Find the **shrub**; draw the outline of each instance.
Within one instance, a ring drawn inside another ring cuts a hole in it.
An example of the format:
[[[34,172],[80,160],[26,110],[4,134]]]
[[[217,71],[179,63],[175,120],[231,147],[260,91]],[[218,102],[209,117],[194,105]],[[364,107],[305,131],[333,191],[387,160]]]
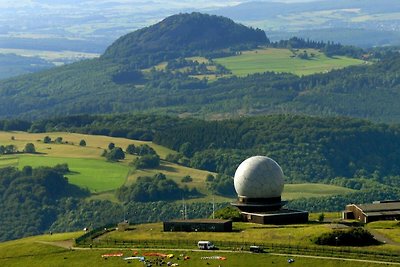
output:
[[[110,144],[109,142],[108,149],[111,150],[114,148],[115,148],[115,144],[111,142]]]
[[[206,177],[206,182],[213,182],[215,178],[212,174],[208,174]]]
[[[107,152],[105,156],[106,157],[108,161],[117,161],[125,158],[125,154],[121,148],[119,147],[114,147],[111,151]]]
[[[238,222],[238,221],[242,221],[242,216],[237,208],[231,207],[232,206],[227,206],[227,207],[217,210],[214,215],[216,219],[230,219],[230,220]]]
[[[160,164],[160,159],[158,155],[145,155],[133,161],[133,166],[134,166],[138,169],[144,169],[155,168],[159,166]]]
[[[181,182],[186,183],[192,182],[193,180],[193,178],[191,176],[188,175],[184,176],[181,180]]]
[[[129,144],[126,149],[126,153],[131,154],[131,155],[135,154],[136,150],[136,148],[134,144]]]
[[[27,153],[36,153],[36,151],[35,147],[33,143],[28,143],[25,145],[24,152]]]
[[[356,227],[349,230],[335,230],[329,233],[325,233],[314,239],[314,243],[320,245],[343,246],[363,246],[376,245],[380,242],[376,240],[371,233],[370,233],[365,229],[361,227]]]

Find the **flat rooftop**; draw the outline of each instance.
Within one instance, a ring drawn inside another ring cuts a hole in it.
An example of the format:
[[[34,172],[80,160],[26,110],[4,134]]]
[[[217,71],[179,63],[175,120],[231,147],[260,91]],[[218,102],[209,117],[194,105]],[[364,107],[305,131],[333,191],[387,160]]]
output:
[[[170,220],[166,222],[183,223],[226,223],[231,222],[231,220],[215,219],[185,219],[187,220],[179,219],[173,219],[175,220]]]
[[[361,209],[364,212],[375,212],[394,211],[400,211],[400,201],[394,201],[392,202],[380,202],[368,204],[352,204],[354,205]]]
[[[283,215],[294,214],[309,213],[306,211],[296,210],[284,209],[280,209],[280,210],[265,212],[241,212],[244,214],[253,214],[259,216],[276,216]]]

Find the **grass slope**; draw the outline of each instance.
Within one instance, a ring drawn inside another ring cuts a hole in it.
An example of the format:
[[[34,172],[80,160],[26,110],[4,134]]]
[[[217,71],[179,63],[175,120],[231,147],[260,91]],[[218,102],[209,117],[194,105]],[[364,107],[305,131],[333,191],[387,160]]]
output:
[[[307,198],[308,197],[320,197],[332,195],[337,195],[355,192],[355,190],[350,189],[338,186],[323,184],[304,183],[306,184],[286,184],[284,188],[283,198],[288,200],[295,199],[303,197]]]
[[[78,267],[95,266],[126,266],[128,262],[119,257],[110,257],[106,260],[100,256],[103,254],[123,252],[124,256],[132,256],[135,250],[140,255],[150,250],[114,249],[104,249],[70,250],[69,247],[72,238],[78,237],[81,233],[71,233],[47,235],[31,237],[18,240],[0,243],[0,266],[5,267],[11,266],[15,267],[22,266],[42,267],[51,266],[74,266]],[[324,266],[328,267],[343,266],[354,266],[355,262],[348,262],[339,260],[327,259],[317,259],[294,256],[282,256],[267,254],[252,254],[240,252],[200,252],[188,251],[184,252],[171,250],[158,251],[167,254],[171,253],[176,255],[171,261],[177,263],[181,266],[189,266],[193,267],[206,266],[227,266],[231,267],[252,266],[275,266],[279,267],[288,265],[287,260],[290,257],[295,258],[294,266]],[[226,261],[212,260],[202,260],[201,257],[215,255],[226,257]],[[190,256],[188,261],[177,260],[178,255],[183,254]],[[132,266],[144,266],[140,261],[132,260],[129,265]],[[368,263],[362,263],[362,266],[368,267],[381,266],[380,264]],[[155,259],[153,256],[147,259]]]
[[[205,180],[209,172],[186,167],[164,161],[161,161],[161,165],[156,169],[140,170],[133,170],[128,166],[135,156],[127,155],[126,159],[117,163],[110,163],[100,156],[103,150],[112,142],[124,149],[130,144],[147,144],[155,149],[162,159],[168,154],[177,152],[152,143],[120,138],[60,132],[35,134],[23,132],[0,132],[0,144],[14,144],[22,151],[26,143],[31,142],[35,145],[38,154],[20,154],[0,156],[0,167],[12,166],[20,168],[27,165],[35,167],[40,166],[53,166],[58,164],[67,163],[72,171],[67,176],[71,183],[90,190],[94,194],[93,199],[104,199],[116,201],[114,194],[110,191],[114,190],[125,184],[130,185],[134,183],[139,176],[151,176],[161,172],[181,185],[186,185],[190,188],[195,187],[206,196],[193,200],[193,202],[204,201],[228,202],[232,199],[220,196],[213,196],[208,190]],[[330,185],[318,184],[287,184],[284,189],[283,198],[288,200],[303,197],[315,197],[348,193],[354,190]],[[64,144],[46,144],[42,142],[43,138],[48,135],[54,140],[58,137],[63,137]],[[181,178],[187,175],[191,176],[193,181],[189,183],[182,183]],[[88,145],[84,147],[77,145],[83,138]]]
[[[288,49],[281,49],[269,48],[267,49],[260,49],[249,51],[244,51],[241,55],[215,59],[216,62],[231,70],[233,74],[240,76],[245,76],[249,74],[262,73],[267,71],[280,72],[287,72],[299,75],[308,75],[316,73],[327,72],[331,70],[347,67],[353,65],[363,64],[362,60],[355,59],[342,56],[328,57],[317,50],[313,49],[301,49],[300,52],[305,50],[310,56],[312,52],[315,56],[309,59],[301,59],[297,57],[292,57],[293,53]]]
[[[19,156],[19,160],[18,167],[21,168],[28,165],[33,167],[44,166],[54,166],[58,164],[67,163],[71,171],[73,172],[66,175],[70,183],[77,185],[83,188],[87,188],[92,192],[99,192],[113,190],[123,185],[129,170],[128,166],[121,164],[110,163],[103,160],[82,158],[55,157],[37,156]]]
[[[39,155],[18,154],[7,156],[0,156],[0,167],[13,166],[20,168],[27,165],[35,167],[40,166],[53,166],[59,164],[66,163],[70,166],[71,173],[67,175],[71,183],[88,189],[94,193],[102,192],[116,189],[124,184],[128,176],[130,167],[128,165],[134,156],[128,155],[126,159],[118,163],[114,163],[106,162],[104,158],[100,156],[103,150],[107,148],[108,144],[112,142],[124,149],[130,144],[140,145],[147,144],[155,149],[161,157],[165,157],[167,154],[175,152],[164,147],[147,142],[138,141],[121,138],[117,138],[102,136],[96,136],[61,132],[53,133],[46,133],[34,134],[22,132],[0,132],[0,144],[12,144],[17,146],[19,150],[23,150],[25,144],[30,142],[34,144]],[[53,143],[47,144],[41,142],[46,135],[50,136],[53,140],[58,137],[62,137],[64,142],[69,142],[62,144],[57,144]],[[79,141],[83,139],[87,142],[87,147],[82,147],[78,145]]]

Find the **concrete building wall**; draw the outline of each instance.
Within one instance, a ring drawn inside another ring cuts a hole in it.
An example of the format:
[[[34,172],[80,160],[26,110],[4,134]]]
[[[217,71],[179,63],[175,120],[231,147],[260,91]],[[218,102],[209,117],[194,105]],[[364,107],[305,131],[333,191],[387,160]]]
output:
[[[308,222],[308,212],[304,211],[296,211],[294,212],[290,212],[282,214],[268,214],[246,213],[242,213],[242,214],[244,221],[246,221],[259,224],[291,224],[304,223]]]

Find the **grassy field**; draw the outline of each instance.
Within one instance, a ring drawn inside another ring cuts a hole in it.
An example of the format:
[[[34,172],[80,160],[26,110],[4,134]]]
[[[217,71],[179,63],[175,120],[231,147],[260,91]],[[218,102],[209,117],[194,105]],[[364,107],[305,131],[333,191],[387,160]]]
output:
[[[72,172],[66,176],[71,183],[88,189],[95,194],[92,198],[116,201],[115,197],[110,191],[118,188],[123,185],[131,185],[140,176],[151,176],[161,172],[182,186],[181,178],[187,175],[192,176],[193,182],[183,183],[190,188],[196,187],[206,197],[190,200],[194,202],[210,201],[223,202],[228,202],[233,199],[220,196],[214,196],[207,190],[206,177],[210,172],[186,167],[171,163],[162,160],[159,168],[147,170],[135,170],[128,166],[135,156],[127,155],[126,159],[117,163],[110,163],[100,156],[111,141],[124,149],[130,144],[140,145],[147,144],[155,149],[162,159],[168,154],[176,152],[153,143],[119,138],[60,132],[34,134],[22,132],[0,132],[0,143],[5,145],[12,144],[17,146],[22,151],[26,143],[30,142],[35,145],[38,154],[18,154],[6,156],[0,156],[0,167],[13,166],[20,168],[27,165],[35,167],[42,166],[52,166],[66,162]],[[348,193],[354,190],[330,185],[318,184],[287,184],[284,189],[283,198],[289,200],[304,197],[316,197]],[[52,143],[46,144],[42,142],[43,138],[48,135],[53,141],[58,137],[62,137],[64,144],[59,144]],[[78,145],[83,138],[88,146],[82,147]]]
[[[73,172],[66,175],[70,183],[77,185],[83,188],[87,188],[93,193],[114,190],[124,184],[129,171],[129,167],[125,165],[107,162],[104,160],[81,158],[54,157],[38,156],[26,156],[24,155],[19,157],[19,168],[21,168],[28,165],[33,167],[46,166],[54,166],[58,164],[67,163],[71,171]]]
[[[393,241],[400,244],[400,225],[398,221],[376,221],[378,222],[373,222],[368,224],[368,228],[372,229],[381,234],[387,237]]]
[[[309,251],[322,249],[324,247],[326,251],[333,250],[329,253],[340,253],[337,247],[319,246],[313,243],[313,239],[321,234],[330,232],[339,227],[343,229],[348,227],[335,223],[323,223],[311,222],[306,224],[282,225],[261,225],[249,223],[233,223],[233,232],[227,233],[195,232],[163,232],[163,228],[161,223],[146,224],[134,226],[130,231],[122,232],[115,231],[107,233],[100,238],[98,242],[103,242],[101,246],[105,244],[113,244],[114,240],[129,242],[133,242],[139,246],[149,242],[165,242],[161,240],[172,240],[175,247],[179,244],[183,247],[194,245],[199,240],[208,240],[213,241],[216,245],[229,242],[231,250],[244,243],[262,245],[266,247],[271,247],[279,245],[283,247],[299,247],[308,249]],[[355,253],[363,253],[367,254],[379,252],[396,254],[400,252],[400,245],[390,244],[382,244],[380,245],[361,247],[343,247],[340,249],[351,251]],[[396,232],[400,232],[398,228]]]
[[[11,132],[0,132],[0,144],[14,144],[21,150],[23,149],[26,143],[30,142],[34,143],[37,151],[43,153],[53,156],[70,157],[101,158],[100,156],[102,151],[107,148],[108,144],[112,142],[117,146],[122,147],[124,150],[129,144],[133,144],[136,146],[146,144],[150,146],[163,158],[168,154],[176,152],[165,147],[149,142],[133,140],[129,139],[95,135],[91,135],[72,133],[61,132],[41,133]],[[62,137],[64,142],[68,142],[68,144],[44,144],[42,141],[46,135],[52,138],[53,140],[58,137]],[[80,140],[86,140],[87,146],[83,147],[78,146]],[[10,140],[12,136],[16,140]]]
[[[202,232],[163,232],[163,227],[162,223],[155,223],[151,224],[145,224],[139,225],[130,231],[124,232],[113,231],[101,237],[105,240],[109,238],[115,240],[179,240],[183,241],[190,240],[194,241],[199,240],[228,241],[248,242],[249,243],[265,243],[288,244],[289,242],[293,245],[313,245],[310,239],[323,233],[331,231],[330,224],[312,224],[290,225],[284,225],[280,226],[274,225],[263,225],[247,223],[234,223],[233,228],[234,232],[228,233]]]
[[[128,165],[132,160],[134,156],[128,155],[126,159],[118,163],[114,163],[106,162],[101,155],[102,151],[107,148],[108,144],[112,142],[124,149],[130,144],[140,145],[147,144],[155,149],[162,158],[168,154],[175,152],[164,147],[147,142],[118,138],[59,132],[55,133],[46,133],[34,134],[22,132],[0,132],[0,143],[5,145],[12,144],[17,146],[18,150],[23,150],[26,143],[30,142],[34,144],[38,153],[34,155],[22,154],[18,154],[0,157],[0,167],[13,166],[21,168],[27,165],[35,167],[42,166],[53,166],[57,164],[66,163],[68,164],[72,173],[67,175],[70,182],[84,188],[88,188],[91,192],[96,193],[113,190],[123,185],[126,181],[130,181],[128,177],[130,167]],[[42,140],[47,134],[53,140],[58,137],[62,137],[65,143],[61,144],[52,143],[48,144],[43,143]],[[78,145],[79,141],[83,139],[87,142],[87,147],[82,147]]]
[[[283,199],[290,200],[299,198],[304,197],[306,198],[311,197],[320,197],[332,195],[336,195],[350,193],[357,191],[342,187],[332,185],[320,184],[307,183],[305,184],[287,184],[284,186]]]
[[[321,259],[296,256],[266,254],[253,254],[241,252],[221,252],[217,251],[205,252],[166,250],[143,250],[128,248],[130,249],[102,249],[70,250],[68,247],[69,239],[78,237],[81,233],[65,233],[32,237],[8,242],[0,243],[0,266],[4,267],[13,266],[11,267],[28,266],[38,267],[57,266],[74,266],[78,267],[97,266],[137,266],[143,266],[143,263],[133,259],[129,263],[123,260],[124,257],[131,256],[135,254],[140,255],[147,252],[158,252],[166,254],[174,253],[174,258],[167,260],[182,266],[189,266],[193,267],[206,266],[242,267],[243,266],[289,266],[287,259],[292,258],[296,259],[292,266],[324,266],[329,267],[342,266],[346,267],[361,264],[366,267],[383,266],[376,263],[359,263],[348,261],[329,259]],[[109,253],[123,253],[123,257],[108,257],[106,260],[101,255]],[[201,257],[219,256],[227,258],[226,260],[206,259],[201,259]],[[190,256],[189,260],[184,261],[181,255]],[[147,259],[155,261],[156,257],[147,257]],[[65,246],[65,248],[57,246]]]
[[[216,62],[224,66],[233,72],[233,74],[240,76],[244,76],[249,74],[267,72],[265,71],[282,72],[287,72],[299,75],[308,75],[316,73],[327,72],[331,70],[347,67],[347,66],[363,64],[365,61],[341,56],[337,56],[330,58],[326,56],[322,53],[314,49],[305,49],[309,55],[314,54],[316,55],[310,59],[301,59],[297,57],[292,57],[293,53],[288,49],[281,49],[269,48],[267,49],[260,49],[244,52],[240,55],[236,56],[215,59]]]

